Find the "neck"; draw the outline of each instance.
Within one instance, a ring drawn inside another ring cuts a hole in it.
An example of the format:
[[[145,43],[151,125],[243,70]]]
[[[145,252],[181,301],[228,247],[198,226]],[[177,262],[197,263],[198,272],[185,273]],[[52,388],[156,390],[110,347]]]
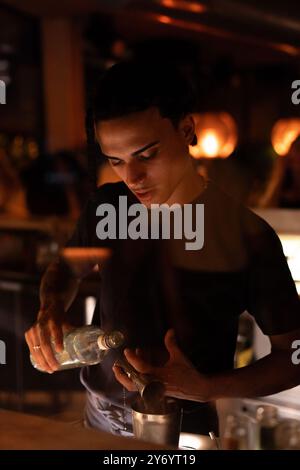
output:
[[[189,203],[195,199],[202,194],[205,189],[205,182],[204,178],[200,175],[198,173],[191,158],[189,158],[187,166],[183,176],[168,200],[165,202],[169,205],[176,203],[182,204]]]

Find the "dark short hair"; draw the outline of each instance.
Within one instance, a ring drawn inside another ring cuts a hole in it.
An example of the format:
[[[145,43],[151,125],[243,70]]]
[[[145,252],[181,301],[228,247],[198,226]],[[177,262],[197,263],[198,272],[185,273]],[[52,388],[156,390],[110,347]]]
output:
[[[192,84],[182,71],[178,70],[174,65],[130,60],[132,61],[120,62],[114,65],[104,73],[97,86],[95,97],[93,101],[93,112],[94,122],[122,117],[134,112],[143,111],[154,106],[158,108],[161,116],[169,118],[173,123],[176,126],[182,117],[194,111],[196,100]]]

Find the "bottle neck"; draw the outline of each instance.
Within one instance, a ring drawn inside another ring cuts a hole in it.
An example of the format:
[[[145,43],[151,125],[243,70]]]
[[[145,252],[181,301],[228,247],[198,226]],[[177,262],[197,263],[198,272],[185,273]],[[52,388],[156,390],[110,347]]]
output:
[[[99,349],[103,350],[114,349],[118,348],[123,345],[124,341],[124,336],[121,332],[117,331],[113,331],[113,332],[106,334],[105,333],[99,336],[97,341]]]

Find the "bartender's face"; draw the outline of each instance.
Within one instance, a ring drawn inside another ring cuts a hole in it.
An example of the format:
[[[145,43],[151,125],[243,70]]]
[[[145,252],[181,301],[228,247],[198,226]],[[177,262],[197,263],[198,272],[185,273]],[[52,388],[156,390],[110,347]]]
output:
[[[191,116],[187,116],[180,121],[176,128],[170,119],[161,117],[159,111],[155,106],[144,111],[130,114],[124,117],[99,122],[96,126],[96,135],[102,151],[119,177],[124,181],[129,188],[144,205],[149,206],[153,203],[162,204],[174,199],[174,195],[189,168],[190,162],[188,147],[194,137],[194,123]]]

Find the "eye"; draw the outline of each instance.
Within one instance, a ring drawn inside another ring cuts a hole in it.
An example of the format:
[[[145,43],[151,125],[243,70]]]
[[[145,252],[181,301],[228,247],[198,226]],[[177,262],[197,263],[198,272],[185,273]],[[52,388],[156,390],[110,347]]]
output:
[[[146,155],[141,155],[140,154],[139,159],[143,161],[149,160],[153,158],[157,155],[158,151],[158,149],[153,150],[150,154]]]
[[[116,166],[121,164],[122,162],[121,160],[117,160],[109,159],[109,161],[112,166]]]

